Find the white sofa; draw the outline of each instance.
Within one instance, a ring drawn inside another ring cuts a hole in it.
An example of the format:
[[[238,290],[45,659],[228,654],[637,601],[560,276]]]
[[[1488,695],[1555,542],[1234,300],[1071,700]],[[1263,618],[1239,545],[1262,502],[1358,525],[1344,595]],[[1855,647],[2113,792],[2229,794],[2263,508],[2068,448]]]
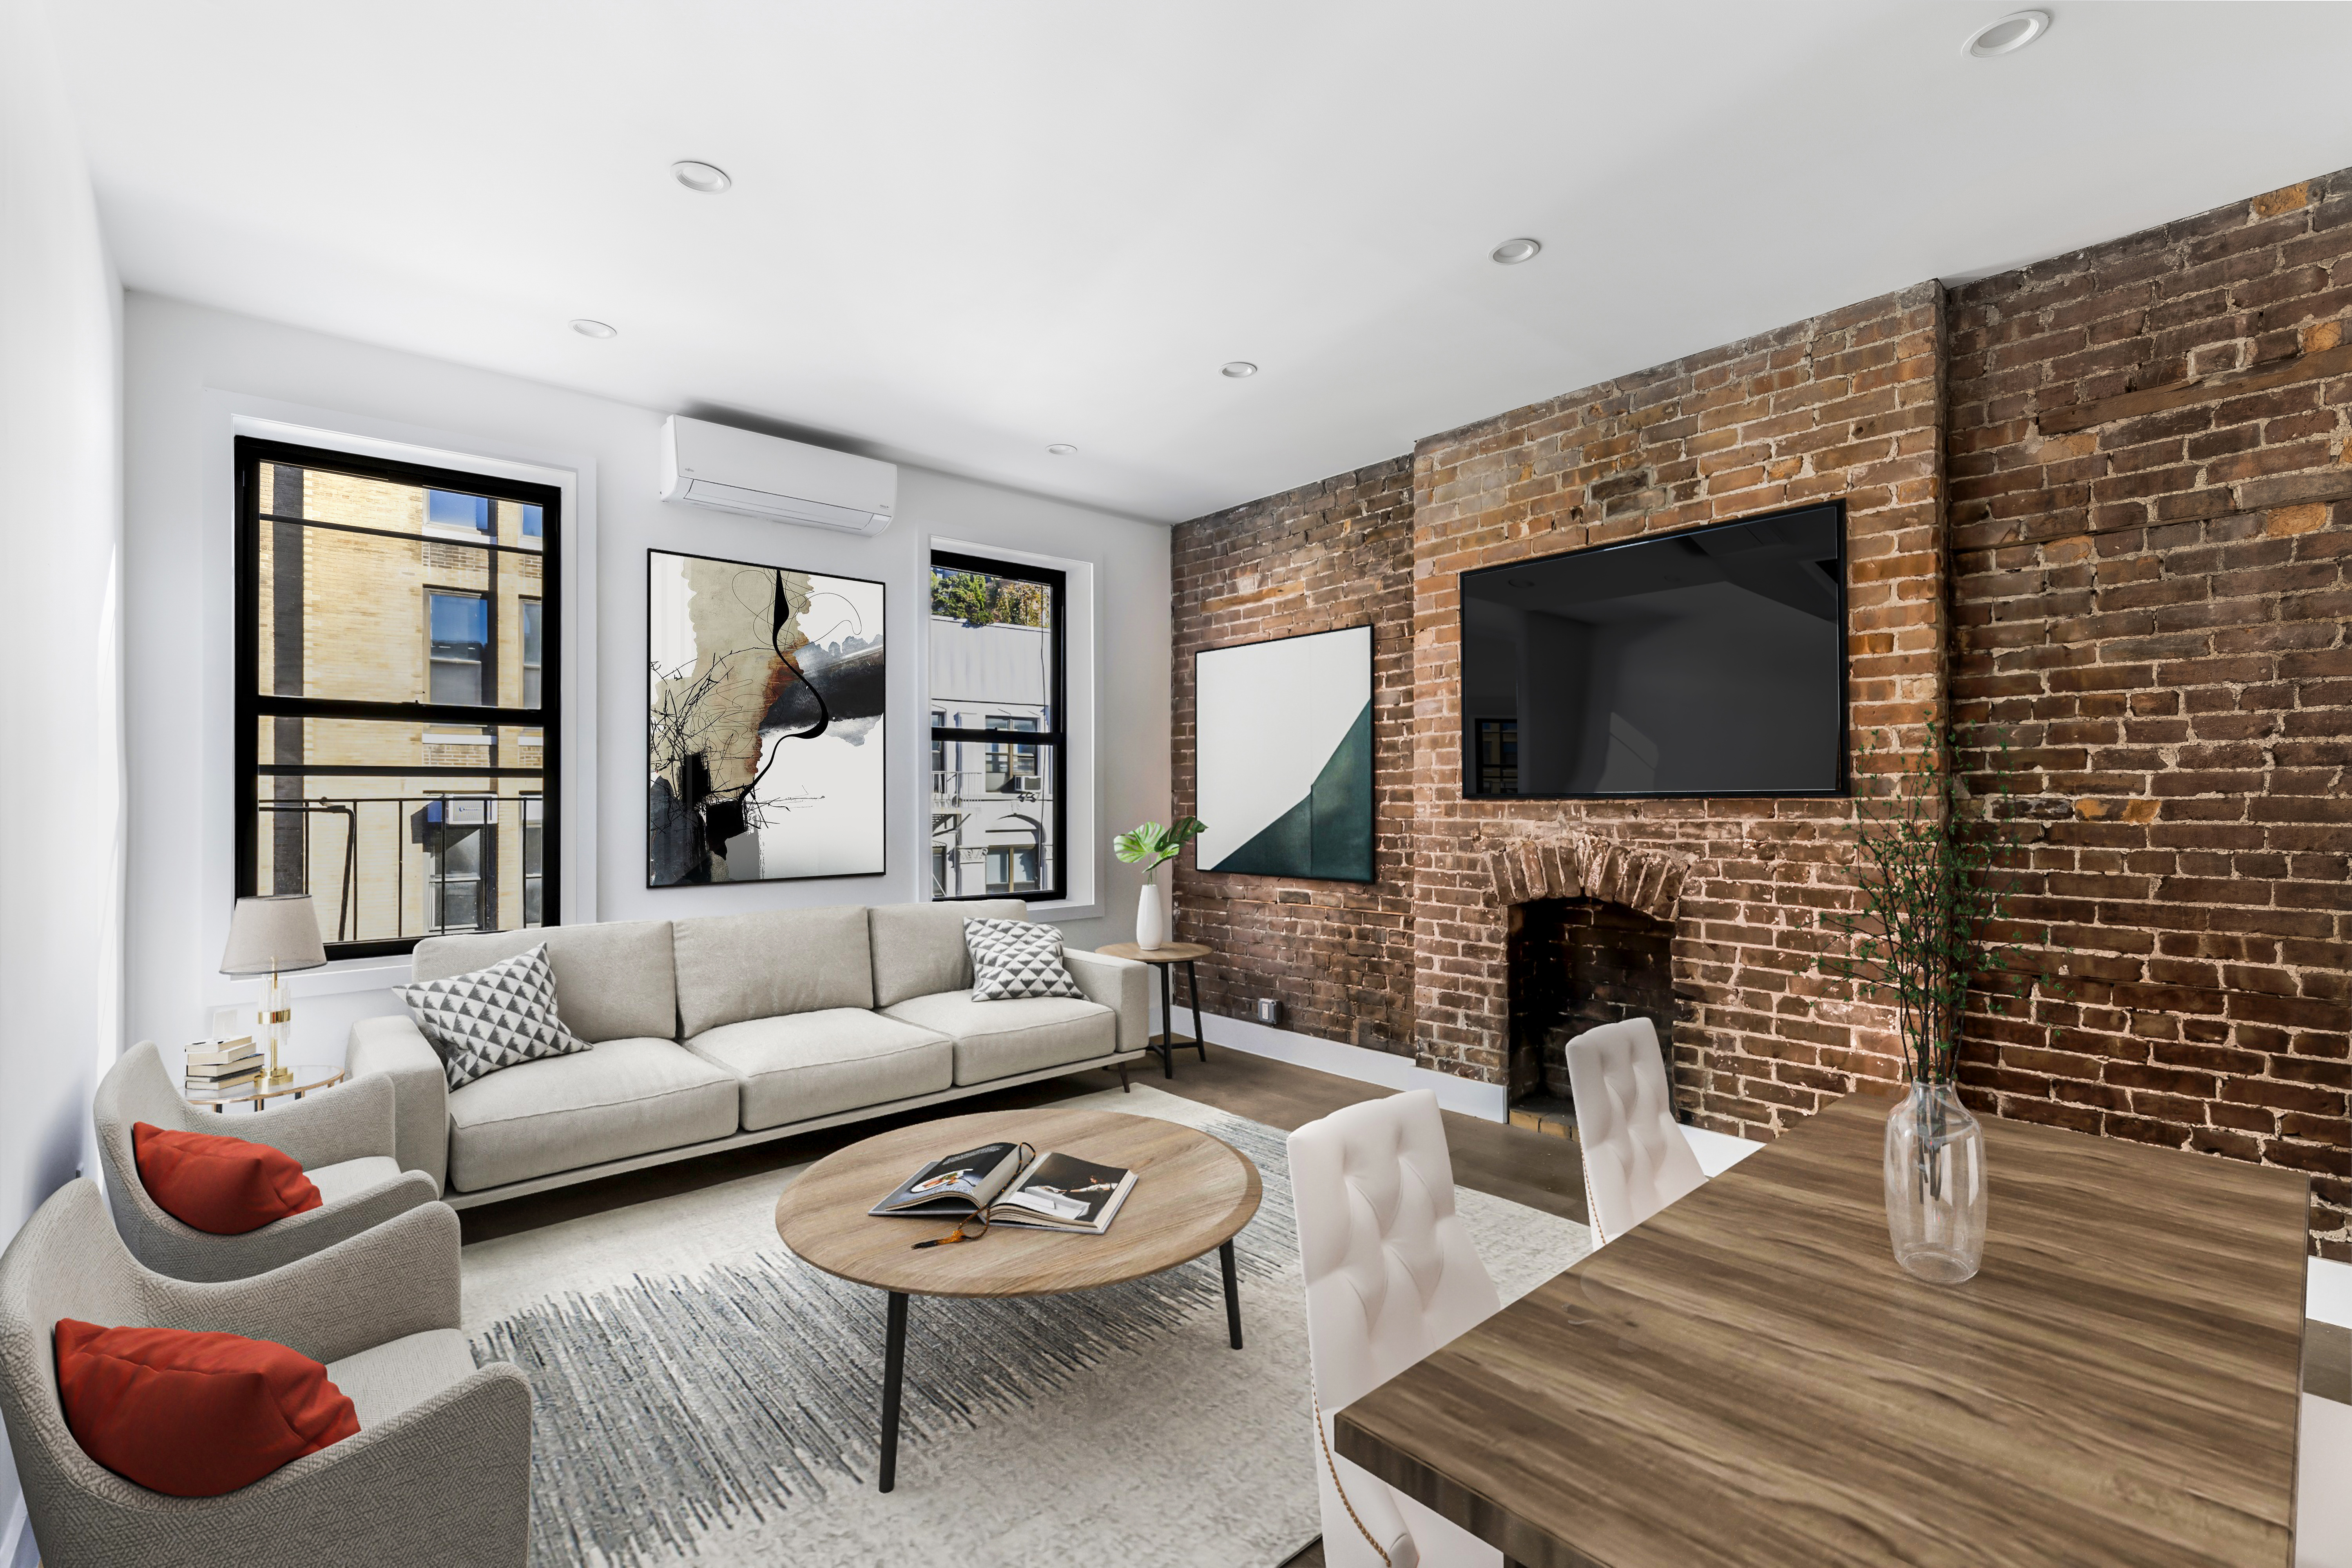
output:
[[[353,1080],[382,1073],[394,1087],[398,1165],[431,1175],[450,1205],[464,1207],[817,1128],[956,1099],[990,1089],[1101,1067],[1123,1069],[1145,1057],[1147,966],[1076,950],[1065,956],[1083,998],[973,1001],[964,918],[1028,918],[1021,900],[781,911],[686,920],[604,924],[424,939],[414,952],[414,976],[423,981],[472,971],[545,943],[563,1021],[592,1051],[519,1064],[448,1092],[439,1059],[408,1015],[364,1019],[352,1028],[347,1066]]]

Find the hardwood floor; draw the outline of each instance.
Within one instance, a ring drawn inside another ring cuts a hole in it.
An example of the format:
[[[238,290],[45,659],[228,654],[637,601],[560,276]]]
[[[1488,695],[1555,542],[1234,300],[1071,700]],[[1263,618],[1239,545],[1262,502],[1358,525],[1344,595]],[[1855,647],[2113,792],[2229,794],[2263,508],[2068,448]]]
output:
[[[507,1235],[810,1161],[887,1128],[939,1118],[937,1109],[915,1112],[624,1176],[460,1213],[466,1241]],[[1134,1070],[1134,1080],[1288,1132],[1340,1107],[1385,1095],[1381,1087],[1214,1045],[1206,1062],[1181,1048],[1172,1082],[1151,1071]],[[1587,1218],[1580,1159],[1575,1141],[1447,1112],[1444,1120],[1457,1184],[1582,1222]],[[2352,1330],[2312,1322],[2307,1327],[2305,1386],[2312,1394],[2352,1403]],[[1026,1085],[957,1103],[954,1113],[1045,1105],[1118,1085],[1114,1074],[1104,1072]],[[1319,1540],[1282,1568],[1325,1568]]]

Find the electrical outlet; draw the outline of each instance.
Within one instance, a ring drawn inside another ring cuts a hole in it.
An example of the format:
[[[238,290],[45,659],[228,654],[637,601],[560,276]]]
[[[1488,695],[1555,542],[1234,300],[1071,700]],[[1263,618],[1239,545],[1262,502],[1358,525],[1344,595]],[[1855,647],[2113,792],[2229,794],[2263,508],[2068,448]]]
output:
[[[1279,1017],[1279,1003],[1275,998],[1261,998],[1256,1000],[1256,1022],[1271,1026],[1276,1024]]]

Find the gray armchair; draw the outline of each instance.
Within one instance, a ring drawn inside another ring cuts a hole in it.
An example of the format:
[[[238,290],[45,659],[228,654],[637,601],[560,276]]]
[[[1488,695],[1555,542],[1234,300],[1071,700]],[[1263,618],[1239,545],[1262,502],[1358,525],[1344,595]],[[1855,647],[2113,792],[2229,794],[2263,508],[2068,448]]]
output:
[[[196,1563],[236,1563],[241,1568],[310,1568],[339,1562],[374,1568],[522,1568],[528,1554],[531,1397],[524,1374],[505,1362],[476,1368],[459,1318],[459,1233],[456,1213],[436,1201],[311,1256],[252,1279],[223,1283],[184,1282],[145,1270],[120,1243],[94,1184],[79,1179],[54,1194],[0,1255],[0,1408],[45,1568],[172,1568]],[[152,1326],[233,1333],[278,1343],[326,1364],[329,1377],[355,1403],[361,1432],[216,1499],[184,1499],[148,1490],[100,1466],[82,1450],[66,1424],[54,1374],[53,1327],[65,1317],[111,1326]]]
[[[133,1256],[149,1268],[183,1281],[215,1281],[256,1276],[330,1247],[438,1197],[438,1187],[429,1174],[402,1170],[395,1158],[394,1087],[382,1076],[358,1080],[251,1114],[230,1117],[200,1110],[182,1098],[153,1042],[142,1042],[119,1060],[98,1086],[93,1110],[97,1139],[116,1226]],[[136,1168],[131,1129],[140,1121],[163,1128],[230,1135],[278,1148],[299,1162],[321,1195],[322,1206],[243,1234],[225,1237],[195,1229],[165,1212],[150,1196]]]

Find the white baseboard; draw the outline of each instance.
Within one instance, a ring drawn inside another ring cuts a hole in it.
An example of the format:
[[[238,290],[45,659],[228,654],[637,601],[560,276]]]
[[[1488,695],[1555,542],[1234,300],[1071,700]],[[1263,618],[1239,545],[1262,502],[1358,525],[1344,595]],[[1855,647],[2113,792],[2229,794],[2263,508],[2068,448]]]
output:
[[[1442,1108],[1498,1123],[1507,1120],[1507,1091],[1505,1085],[1482,1083],[1418,1066],[1411,1059],[1221,1015],[1202,1014],[1202,1026],[1209,1043],[1397,1090],[1432,1089]],[[1192,1012],[1180,1002],[1176,1009],[1179,1033],[1189,1032]],[[1176,1065],[1181,1075],[1183,1064],[1181,1047]],[[1148,1072],[1139,1074],[1139,1082],[1149,1082]]]
[[[2322,1259],[2307,1259],[2307,1291],[2306,1316],[2312,1320],[2352,1328],[2352,1265]]]

